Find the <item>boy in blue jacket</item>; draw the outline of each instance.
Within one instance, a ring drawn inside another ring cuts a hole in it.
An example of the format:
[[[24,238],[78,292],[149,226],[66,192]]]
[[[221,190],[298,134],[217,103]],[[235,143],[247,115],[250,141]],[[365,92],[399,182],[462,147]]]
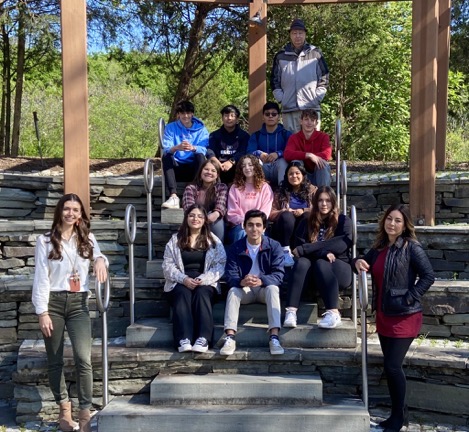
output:
[[[236,348],[235,335],[237,331],[237,326],[240,305],[258,302],[266,304],[270,337],[269,342],[270,354],[279,355],[284,353],[278,337],[279,330],[281,326],[280,319],[281,311],[279,289],[284,277],[284,264],[283,249],[277,241],[264,236],[268,217],[261,210],[250,210],[245,214],[244,227],[247,236],[234,243],[228,251],[225,273],[225,278],[231,288],[228,293],[225,312],[224,327],[226,335],[224,345],[220,351],[221,355],[232,355]]]
[[[252,134],[248,143],[247,153],[255,155],[261,162],[266,179],[270,182],[271,186],[278,186],[283,181],[287,163],[283,157],[283,155],[288,139],[293,134],[280,123],[280,108],[278,104],[274,102],[267,102],[263,107],[263,112],[264,122],[260,130]]]
[[[208,143],[209,134],[202,121],[194,116],[194,105],[189,101],[180,101],[176,107],[177,121],[168,124],[165,129],[163,140],[163,155],[162,160],[163,170],[166,182],[166,194],[170,196],[162,205],[162,207],[169,208],[180,208],[180,200],[176,193],[177,189],[176,177],[180,181],[189,181],[193,180],[200,167],[205,160],[205,156]]]

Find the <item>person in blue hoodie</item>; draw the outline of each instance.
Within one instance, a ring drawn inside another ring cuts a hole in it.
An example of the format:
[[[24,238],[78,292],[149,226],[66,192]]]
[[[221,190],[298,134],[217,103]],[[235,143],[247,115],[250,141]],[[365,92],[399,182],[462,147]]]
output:
[[[266,180],[270,182],[271,186],[278,186],[283,181],[286,168],[288,164],[283,157],[283,153],[285,149],[287,142],[292,133],[283,127],[280,121],[280,108],[278,104],[274,102],[267,102],[263,107],[263,112],[264,122],[260,130],[252,134],[248,143],[247,153],[255,155],[261,161]]]
[[[162,207],[169,208],[180,208],[180,200],[177,194],[177,180],[182,181],[189,181],[193,180],[200,167],[204,163],[208,142],[209,134],[202,121],[194,116],[195,109],[193,104],[189,101],[180,101],[176,108],[177,120],[168,124],[165,129],[163,140],[163,153],[162,162],[166,185],[166,194],[170,196],[162,205]]]

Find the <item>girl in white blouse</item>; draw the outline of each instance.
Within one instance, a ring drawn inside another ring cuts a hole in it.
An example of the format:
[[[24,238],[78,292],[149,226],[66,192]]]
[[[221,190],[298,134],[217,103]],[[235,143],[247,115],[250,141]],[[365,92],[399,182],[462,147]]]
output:
[[[35,255],[35,273],[32,296],[32,301],[39,319],[40,328],[43,334],[47,353],[49,384],[56,402],[60,406],[59,423],[61,431],[73,431],[79,426],[80,432],[90,432],[90,408],[92,404],[92,395],[93,381],[91,359],[91,323],[88,306],[89,290],[89,266],[92,261],[95,276],[101,282],[106,281],[108,261],[101,252],[95,238],[89,229],[90,222],[79,197],[74,194],[66,194],[59,201],[55,210],[51,231],[37,239]],[[65,328],[70,338],[75,360],[77,389],[79,405],[79,424],[74,422],[71,415],[71,404],[65,382],[63,355]]]

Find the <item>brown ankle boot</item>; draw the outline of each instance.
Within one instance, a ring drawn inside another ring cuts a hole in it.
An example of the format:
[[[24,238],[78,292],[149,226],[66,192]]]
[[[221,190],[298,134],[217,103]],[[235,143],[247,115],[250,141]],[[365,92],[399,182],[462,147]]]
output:
[[[88,409],[83,409],[79,411],[79,432],[91,432],[90,415],[90,410]]]
[[[59,428],[64,432],[71,432],[78,428],[78,424],[73,421],[72,417],[71,402],[69,401],[60,404],[59,421]]]

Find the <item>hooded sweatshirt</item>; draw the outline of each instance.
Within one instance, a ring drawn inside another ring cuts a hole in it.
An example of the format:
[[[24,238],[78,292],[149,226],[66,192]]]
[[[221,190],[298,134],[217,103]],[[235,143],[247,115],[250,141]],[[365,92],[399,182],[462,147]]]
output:
[[[174,156],[175,160],[181,164],[190,163],[194,160],[194,153],[200,153],[205,155],[208,144],[208,140],[209,134],[202,121],[195,117],[192,117],[192,125],[190,128],[186,128],[179,120],[169,123],[165,128],[163,140],[163,154],[167,154],[171,148],[179,144],[185,140],[192,144],[196,148],[195,152],[189,151],[175,151]]]
[[[264,123],[260,131],[253,133],[250,138],[248,144],[247,153],[252,154],[259,158],[262,153],[271,153],[276,152],[279,157],[283,157],[283,153],[285,149],[288,140],[292,133],[284,128],[283,124],[278,124],[276,129],[271,133],[267,132],[266,126]]]

